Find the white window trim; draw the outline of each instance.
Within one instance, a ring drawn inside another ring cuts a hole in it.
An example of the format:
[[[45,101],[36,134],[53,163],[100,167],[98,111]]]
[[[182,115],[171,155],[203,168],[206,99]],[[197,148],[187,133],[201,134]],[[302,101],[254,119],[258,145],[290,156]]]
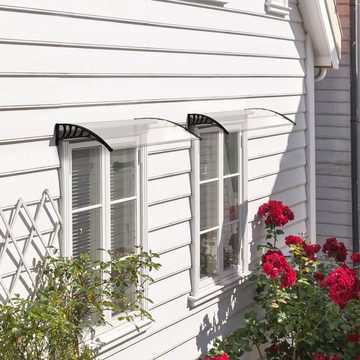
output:
[[[105,147],[94,141],[83,141],[77,142],[63,141],[60,146],[60,189],[61,193],[60,204],[60,210],[64,220],[61,234],[60,235],[60,254],[63,256],[72,256],[72,197],[71,188],[72,150],[79,148],[97,147],[101,148],[101,179],[100,183],[101,189],[102,208],[101,221],[106,223],[102,224],[102,230],[101,234],[105,240],[104,243],[106,249],[111,249],[110,218],[110,206],[111,200],[109,197],[110,191],[106,200],[106,187],[110,188],[110,169],[105,164],[110,162],[110,153]],[[138,164],[137,169],[137,174],[138,178],[137,185],[137,244],[141,244],[144,251],[148,251],[147,228],[148,228],[147,215],[148,202],[147,197],[147,147],[139,147],[136,155]],[[87,340],[91,342],[104,344],[110,341],[122,342],[145,331],[150,327],[151,321],[145,318],[139,318],[133,323],[130,323],[113,319],[112,314],[108,310],[105,315],[105,319],[110,324],[96,328],[95,340]],[[100,260],[106,260],[106,252],[101,252]],[[145,310],[149,311],[149,302],[145,300],[144,307]],[[145,286],[145,297],[148,297],[148,283]],[[134,323],[137,325],[139,331],[135,328]]]
[[[288,5],[288,0],[280,0],[282,1],[276,0],[266,0],[265,3],[265,7],[267,12],[272,14],[281,15],[283,16],[288,15],[291,9]]]
[[[203,280],[200,279],[200,142],[193,142],[191,149],[191,159],[192,169],[191,180],[192,192],[191,203],[192,215],[191,230],[192,236],[191,251],[192,263],[191,276],[192,290],[188,300],[191,307],[200,305],[218,296],[223,292],[241,283],[243,279],[249,275],[248,267],[249,261],[249,250],[247,238],[248,209],[248,178],[247,163],[248,159],[247,148],[247,133],[239,133],[239,162],[240,184],[239,192],[240,202],[239,204],[242,212],[239,224],[239,238],[238,255],[239,263],[236,270],[225,271],[217,277],[210,278]],[[202,130],[202,132],[213,132],[214,128],[209,130]],[[221,235],[222,227],[222,223],[218,228]],[[223,159],[220,159],[221,152],[219,150],[219,160],[223,163]],[[223,145],[223,141],[219,140],[219,147]],[[223,134],[220,132],[220,139],[223,139]],[[222,201],[222,195],[217,201]],[[218,172],[224,167],[221,165]]]

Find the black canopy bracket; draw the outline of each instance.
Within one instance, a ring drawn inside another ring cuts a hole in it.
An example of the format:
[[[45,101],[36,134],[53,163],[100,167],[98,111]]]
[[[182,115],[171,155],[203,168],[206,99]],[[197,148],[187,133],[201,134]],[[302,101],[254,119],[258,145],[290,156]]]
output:
[[[113,148],[102,138],[92,131],[82,126],[76,124],[62,123],[56,123],[55,126],[55,141],[57,146],[61,140],[64,140],[78,138],[88,138],[97,141],[102,144],[111,152],[113,151]]]
[[[229,131],[219,123],[219,122],[212,118],[206,115],[200,114],[188,114],[187,117],[186,126],[187,130],[192,129],[190,128],[194,126],[209,125],[219,127],[225,134],[229,134]]]

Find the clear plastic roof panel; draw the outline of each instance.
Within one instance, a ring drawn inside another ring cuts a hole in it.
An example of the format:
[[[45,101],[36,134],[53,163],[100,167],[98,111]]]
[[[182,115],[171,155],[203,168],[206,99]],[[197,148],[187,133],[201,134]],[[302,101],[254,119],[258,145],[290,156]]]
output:
[[[198,137],[180,125],[165,119],[153,118],[138,118],[140,119],[110,121],[79,123],[60,123],[55,125],[55,135],[57,144],[62,140],[88,138],[95,140],[101,143],[111,151],[114,149],[145,146],[196,140]]]
[[[262,129],[280,127],[291,127],[296,123],[284,115],[269,109],[254,108],[252,109],[246,109],[242,110],[218,112],[199,114],[189,114],[187,121],[187,128],[191,129],[191,127],[196,126],[200,128],[216,126],[223,130],[225,133],[238,132],[243,132]]]

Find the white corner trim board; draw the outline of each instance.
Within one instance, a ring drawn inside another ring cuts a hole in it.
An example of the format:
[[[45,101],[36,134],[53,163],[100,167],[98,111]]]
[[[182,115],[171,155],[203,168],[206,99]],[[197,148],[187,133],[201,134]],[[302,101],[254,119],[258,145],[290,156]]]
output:
[[[284,16],[289,14],[289,11],[292,9],[288,7],[288,0],[266,0],[265,3],[265,8],[268,13],[270,13]]]

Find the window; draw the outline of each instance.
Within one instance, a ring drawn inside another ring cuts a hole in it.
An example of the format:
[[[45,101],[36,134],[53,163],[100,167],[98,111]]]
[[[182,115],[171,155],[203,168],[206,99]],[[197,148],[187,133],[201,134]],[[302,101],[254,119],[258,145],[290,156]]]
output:
[[[62,166],[63,180],[62,203],[65,221],[63,244],[65,256],[78,256],[83,253],[89,253],[92,257],[104,260],[107,255],[105,251],[99,251],[100,248],[122,253],[135,251],[135,246],[143,243],[146,233],[144,223],[144,206],[140,206],[144,199],[142,179],[144,179],[144,166],[141,166],[141,160],[144,156],[146,150],[133,148],[116,149],[110,153],[105,147],[93,142],[64,142],[62,146]],[[106,315],[108,321],[115,321],[117,316],[109,312]]]
[[[191,301],[195,303],[197,299],[238,278],[240,267],[241,250],[244,218],[242,208],[244,197],[244,153],[241,148],[245,140],[245,135],[239,132],[225,134],[221,131],[216,131],[212,128],[200,131],[201,139],[200,144],[194,142],[192,156],[193,160],[193,198],[192,202],[193,214],[193,272],[192,276],[193,286]]]
[[[290,9],[288,6],[288,0],[266,0],[265,3],[265,7],[267,12],[271,14],[283,15],[284,16],[289,14]]]

